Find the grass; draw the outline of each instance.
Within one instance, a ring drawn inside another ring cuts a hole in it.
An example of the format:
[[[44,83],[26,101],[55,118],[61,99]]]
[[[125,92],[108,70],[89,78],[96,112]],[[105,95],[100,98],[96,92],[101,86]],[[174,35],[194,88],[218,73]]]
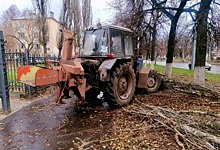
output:
[[[17,78],[17,71],[9,71],[8,73],[7,71],[8,81],[16,80]]]
[[[194,73],[194,71],[192,70],[186,69],[174,68],[173,66],[172,70],[172,74],[175,76],[176,75],[193,75]],[[157,65],[155,65],[154,68],[155,70],[163,74],[165,73],[165,66]],[[150,68],[150,66],[148,63],[147,68]]]
[[[206,73],[207,78],[211,81],[218,83],[220,83],[220,75],[216,74],[214,74]]]
[[[186,76],[184,77],[192,78],[193,80],[194,76],[194,72],[193,70],[185,69],[176,68],[172,68],[172,75],[173,77],[177,77]],[[209,81],[216,82],[220,83],[220,75],[216,74],[213,74],[206,72],[206,76]],[[154,66],[154,67],[156,71],[161,72],[159,73],[165,74],[165,66],[157,65]],[[148,63],[147,67],[150,68],[150,66]]]

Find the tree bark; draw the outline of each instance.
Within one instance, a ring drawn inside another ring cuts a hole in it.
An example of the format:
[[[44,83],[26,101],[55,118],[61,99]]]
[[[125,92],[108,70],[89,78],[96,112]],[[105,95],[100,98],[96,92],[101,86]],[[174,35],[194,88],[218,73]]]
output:
[[[176,30],[178,21],[188,0],[182,0],[175,15],[172,17],[170,17],[171,21],[171,25],[170,30],[168,44],[168,50],[167,55],[166,66],[165,75],[167,75],[170,79],[172,76],[172,67],[174,51],[176,42],[175,39],[176,41]]]
[[[83,0],[82,3],[82,17],[83,25],[83,29],[87,28],[90,24],[91,22],[91,12],[92,14],[91,7],[91,0]]]
[[[171,24],[169,36],[168,45],[168,49],[166,57],[167,57],[166,62],[166,66],[165,75],[167,75],[170,79],[172,76],[172,68],[173,58],[175,46],[176,30],[178,19],[179,18],[174,18],[171,22]]]
[[[154,11],[152,14],[153,14],[153,26],[152,30],[153,30],[152,34],[152,38],[151,51],[151,67],[150,67],[153,71],[154,68],[155,54],[156,41],[157,27],[158,16],[159,18],[158,13],[157,11],[154,15]]]
[[[205,69],[204,69],[206,58],[207,40],[207,23],[208,15],[210,8],[210,7],[212,0],[201,0],[201,2],[199,10],[197,17],[197,25],[196,29],[197,33],[196,50],[196,58],[195,65],[194,80],[196,84],[203,84],[205,81]]]

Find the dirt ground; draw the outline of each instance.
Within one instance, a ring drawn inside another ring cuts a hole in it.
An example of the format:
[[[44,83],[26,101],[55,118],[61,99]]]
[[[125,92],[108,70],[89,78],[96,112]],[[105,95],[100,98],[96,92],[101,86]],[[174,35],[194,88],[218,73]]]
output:
[[[72,133],[63,133],[61,137],[63,136],[67,138],[67,140],[59,142],[60,149],[65,149],[69,148],[76,149],[114,149],[118,150],[125,149],[131,150],[129,149],[172,149],[170,150],[178,149],[182,149],[177,143],[175,139],[175,133],[167,128],[156,122],[149,116],[141,116],[129,114],[127,110],[131,110],[137,103],[141,105],[147,105],[160,107],[176,111],[181,110],[192,110],[208,112],[218,114],[220,111],[220,104],[215,98],[211,97],[199,96],[196,94],[187,94],[177,91],[169,89],[165,89],[156,93],[150,94],[137,94],[134,103],[128,106],[119,109],[109,110],[104,110],[101,106],[91,107],[87,107],[81,112],[86,119],[87,120],[82,120],[76,123],[73,118],[70,118],[70,123],[61,130],[64,132],[68,129],[72,129]],[[213,131],[218,136],[220,136],[220,121],[219,117],[214,119],[216,125]],[[198,149],[198,147],[189,146],[189,147],[185,149]],[[80,123],[84,127],[89,127],[86,129],[79,129]],[[73,128],[74,124],[78,124],[79,126]],[[203,115],[203,120],[208,121]],[[72,137],[72,142],[68,139]],[[210,122],[214,120],[209,118]],[[219,145],[216,146],[220,149]],[[80,115],[80,112],[77,114]]]
[[[74,98],[65,100],[66,104],[58,105],[54,103],[55,97],[36,102],[8,118],[0,122],[0,147],[4,149],[44,149],[73,150],[77,149],[82,150],[98,150],[104,149],[115,150],[148,149],[152,150],[177,149],[220,149],[219,139],[220,137],[220,117],[218,117],[220,112],[220,101],[212,93],[190,89],[188,85],[176,86],[173,84],[155,93],[145,93],[141,90],[136,93],[134,102],[128,106],[120,108],[107,110],[102,107],[100,103],[90,103],[84,108],[79,107]],[[207,133],[212,133],[216,138],[217,143],[209,139],[205,148],[201,143],[204,139],[197,136],[196,139],[193,135],[186,132],[179,127],[186,124],[192,127],[197,127]],[[195,111],[194,114],[183,112],[186,110]],[[201,112],[207,113],[207,115],[201,114]]]

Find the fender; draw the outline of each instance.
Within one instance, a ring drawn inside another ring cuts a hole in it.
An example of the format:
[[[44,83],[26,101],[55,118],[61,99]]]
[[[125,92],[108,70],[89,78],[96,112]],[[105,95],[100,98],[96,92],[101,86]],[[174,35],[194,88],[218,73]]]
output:
[[[102,63],[99,68],[98,70],[100,74],[100,80],[103,81],[109,81],[110,79],[109,69],[110,71],[111,69],[117,60],[115,57],[114,59],[110,59],[106,60],[103,62]]]
[[[138,86],[136,87],[141,88],[146,88],[148,83],[148,78],[150,77],[148,77],[150,70],[151,69],[145,68],[141,68],[139,73]]]

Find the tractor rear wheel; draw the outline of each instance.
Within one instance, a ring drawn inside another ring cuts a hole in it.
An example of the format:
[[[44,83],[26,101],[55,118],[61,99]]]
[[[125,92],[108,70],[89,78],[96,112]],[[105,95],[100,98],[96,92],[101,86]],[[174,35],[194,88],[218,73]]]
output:
[[[159,87],[160,89],[162,78],[161,80],[161,75],[154,70],[151,70],[149,73],[148,77],[147,86],[146,88],[147,92],[152,93],[158,91]]]
[[[111,77],[110,82],[107,83],[105,88],[104,89],[104,98],[108,101],[109,105],[114,106],[121,106],[129,104],[132,100],[134,95],[136,84],[136,79],[135,75],[134,70],[130,64],[124,63],[115,68],[111,73]]]

